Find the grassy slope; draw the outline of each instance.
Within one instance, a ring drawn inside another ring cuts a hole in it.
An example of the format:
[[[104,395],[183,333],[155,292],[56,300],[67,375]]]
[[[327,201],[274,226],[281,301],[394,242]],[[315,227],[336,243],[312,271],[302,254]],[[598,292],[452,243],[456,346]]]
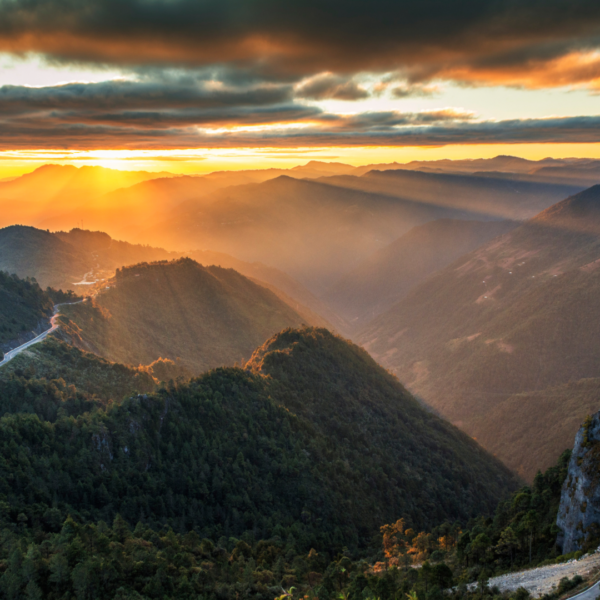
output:
[[[600,308],[597,299],[600,288],[600,270],[595,269],[600,255],[600,187],[596,186],[547,210],[521,227],[459,260],[418,286],[403,300],[366,327],[358,338],[386,366],[391,368],[415,391],[450,419],[478,438],[485,447],[492,448],[515,469],[523,467],[519,456],[533,456],[535,448],[543,445],[549,451],[539,465],[528,463],[524,473],[531,478],[538,468],[550,464],[564,448],[558,446],[552,449],[541,443],[547,433],[535,415],[530,415],[528,436],[521,438],[516,449],[514,440],[498,440],[495,427],[482,425],[493,417],[488,412],[509,396],[523,391],[538,391],[548,387],[598,375],[597,365],[600,352]],[[560,439],[572,434],[567,421],[563,421],[565,434]],[[583,418],[587,409],[582,407],[574,416],[579,420]],[[511,414],[508,409],[502,419],[511,423]]]
[[[180,357],[188,367],[197,372],[220,365],[234,363],[250,356],[254,348],[272,334],[288,326],[304,323],[302,317],[268,290],[252,282],[235,271],[218,267],[204,268],[188,258],[169,263],[144,264],[123,269],[117,274],[116,286],[104,292],[93,302],[63,308],[64,313],[75,325],[66,325],[65,331],[76,339],[80,335],[82,348],[90,349],[111,360],[133,364],[147,364],[160,357],[174,359]]]

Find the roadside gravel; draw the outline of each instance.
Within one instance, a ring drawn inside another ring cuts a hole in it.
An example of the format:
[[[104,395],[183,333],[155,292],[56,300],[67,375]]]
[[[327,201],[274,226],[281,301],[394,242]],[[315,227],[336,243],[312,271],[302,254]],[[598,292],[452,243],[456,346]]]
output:
[[[497,586],[502,591],[513,591],[520,587],[527,589],[534,598],[550,592],[555,588],[563,577],[573,578],[577,574],[588,580],[600,571],[600,552],[592,555],[585,556],[578,560],[572,560],[565,563],[546,566],[490,578],[489,587]]]

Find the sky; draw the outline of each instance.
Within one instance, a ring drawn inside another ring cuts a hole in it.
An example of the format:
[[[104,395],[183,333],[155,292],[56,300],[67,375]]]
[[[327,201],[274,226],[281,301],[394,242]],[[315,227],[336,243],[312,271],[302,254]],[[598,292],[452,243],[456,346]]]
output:
[[[479,158],[508,154],[534,159],[548,157],[600,157],[600,2],[585,0],[235,0],[0,0],[0,179],[24,173],[43,163],[99,164],[116,168],[189,173],[225,169],[289,167],[315,159],[360,164],[446,158]]]

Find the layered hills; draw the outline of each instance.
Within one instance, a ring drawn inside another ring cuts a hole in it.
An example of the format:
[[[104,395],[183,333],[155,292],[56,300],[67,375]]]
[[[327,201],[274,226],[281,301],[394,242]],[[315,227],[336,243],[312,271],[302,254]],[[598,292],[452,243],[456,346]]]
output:
[[[569,198],[544,211],[515,230],[497,238],[438,272],[414,288],[406,297],[370,323],[360,334],[359,340],[383,365],[393,369],[410,387],[436,409],[463,428],[524,476],[531,478],[537,469],[549,466],[564,448],[545,444],[544,407],[555,407],[562,416],[555,425],[556,441],[574,436],[577,422],[581,421],[589,409],[589,403],[570,402],[560,410],[552,398],[565,393],[560,387],[582,379],[599,377],[600,306],[597,301],[600,285],[600,187],[595,186]],[[516,439],[510,432],[524,429],[529,433]],[[516,411],[515,404],[524,404]]]
[[[369,320],[380,314],[406,295],[410,289],[433,273],[493,238],[513,229],[519,224],[513,221],[467,221],[452,219],[441,219],[414,228],[381,250],[376,252],[340,279],[324,296],[330,306],[351,323],[354,328],[361,327]]]
[[[112,521],[118,512],[132,525],[141,520],[156,530],[166,523],[181,532],[192,530],[215,541],[223,536],[287,539],[291,549],[325,551],[366,548],[381,524],[405,515],[417,527],[493,512],[496,503],[518,484],[507,469],[456,428],[422,408],[401,385],[362,350],[322,329],[285,330],[258,349],[245,369],[217,369],[187,383],[171,384],[153,393],[95,407],[92,412],[83,404],[46,419],[33,401],[28,412],[2,415],[0,493],[4,494],[2,521],[32,522],[40,530],[55,531],[69,514],[77,521]],[[42,386],[44,380],[23,376],[11,379],[12,395],[59,394]]]
[[[200,200],[189,200],[176,207],[160,225],[145,232],[139,240],[178,250],[202,246],[211,250],[226,253],[248,262],[258,261],[282,270],[318,295],[324,292],[338,279],[371,255],[391,243],[414,226],[442,218],[450,218],[487,220],[530,217],[572,192],[582,188],[505,181],[467,176],[456,176],[399,171],[369,173],[361,177],[341,176],[309,181],[283,176],[258,184],[225,188]]]
[[[94,232],[77,228],[66,232],[60,231],[53,233],[27,226],[12,226],[0,230],[0,269],[24,277],[34,277],[41,285],[84,293],[112,277],[117,268],[143,262],[174,259],[187,256],[206,266],[214,265],[234,269],[262,286],[267,287],[300,314],[305,322],[324,326],[342,332],[346,331],[346,323],[323,302],[318,299],[303,286],[282,271],[258,262],[248,263],[226,254],[204,250],[193,250],[185,252],[168,252],[160,248],[117,241],[104,232]]]
[[[270,291],[233,270],[214,266],[205,267],[187,258],[169,262],[144,263],[119,269],[107,287],[92,300],[82,304],[64,307],[62,332],[77,345],[113,361],[137,365],[151,363],[159,358],[181,359],[183,364],[195,372],[248,359],[256,346],[282,328],[301,325],[306,320]]]
[[[480,176],[499,177],[505,177],[516,180],[588,187],[600,183],[600,161],[596,159],[578,158],[567,158],[563,159],[547,158],[537,161],[529,160],[517,157],[501,155],[488,159],[420,161],[414,161],[404,165],[395,164],[365,167],[355,170],[353,174],[361,174],[374,169],[383,170],[400,169],[437,173],[468,173]]]
[[[32,172],[9,181],[0,182],[0,227],[17,223],[27,225],[39,225],[53,216],[71,211],[73,206],[86,203],[117,189],[130,186],[149,179],[164,177],[164,173],[125,171],[89,166],[78,168],[73,166],[45,165]],[[72,226],[80,224],[75,222]]]
[[[571,182],[567,184],[539,181],[523,181],[521,177],[513,177],[510,173],[495,177],[493,173],[483,176],[476,173],[454,173],[413,171],[405,169],[379,171],[373,170],[359,177],[353,176],[329,177],[318,181],[345,188],[390,196],[422,205],[459,212],[481,218],[491,218],[521,220],[529,218],[567,196],[582,190],[586,185],[578,185]]]
[[[186,200],[202,198],[224,187],[262,182],[285,174],[295,178],[315,178],[352,172],[354,168],[345,164],[311,161],[305,165],[287,169],[272,169],[217,172],[202,176],[174,176],[169,173],[154,173],[116,170],[89,166],[78,168],[72,166],[46,165],[13,180],[0,182],[0,227],[17,223],[55,230],[83,227],[104,231],[115,237],[132,241],[139,232],[159,224],[169,210]]]

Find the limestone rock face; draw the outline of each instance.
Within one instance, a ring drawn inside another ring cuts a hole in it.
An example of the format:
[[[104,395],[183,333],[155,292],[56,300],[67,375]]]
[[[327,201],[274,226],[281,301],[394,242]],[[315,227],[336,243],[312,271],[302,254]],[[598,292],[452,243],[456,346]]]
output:
[[[576,435],[574,448],[569,464],[567,477],[563,485],[560,504],[557,519],[557,526],[561,529],[556,543],[562,547],[562,552],[567,553],[586,548],[600,539],[600,411],[591,417],[588,417]]]

